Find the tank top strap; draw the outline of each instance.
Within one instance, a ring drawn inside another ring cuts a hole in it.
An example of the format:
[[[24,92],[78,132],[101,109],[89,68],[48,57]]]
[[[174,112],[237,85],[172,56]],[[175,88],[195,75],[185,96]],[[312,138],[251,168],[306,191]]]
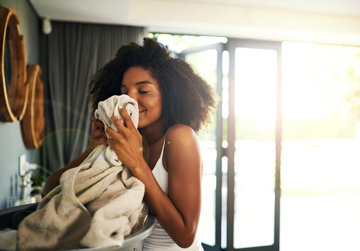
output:
[[[160,161],[162,165],[163,153],[164,155],[164,149],[165,147],[167,134],[171,127],[166,131],[166,132],[164,136],[162,148],[160,156],[158,160],[158,162]]]
[[[168,190],[168,174],[163,164],[163,158],[165,146],[166,138],[165,136],[163,143],[162,148],[160,155],[160,156],[157,161],[157,162],[152,170],[153,175],[164,192],[167,194]]]
[[[166,133],[163,141],[163,143],[161,153],[159,159],[159,161],[163,162],[162,161],[163,155],[165,146],[166,138]]]

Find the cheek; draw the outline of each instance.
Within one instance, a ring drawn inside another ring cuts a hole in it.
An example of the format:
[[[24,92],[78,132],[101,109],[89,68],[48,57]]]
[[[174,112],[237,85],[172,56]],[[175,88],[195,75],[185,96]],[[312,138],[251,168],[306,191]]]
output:
[[[162,115],[162,108],[160,103],[160,105],[158,104],[154,104],[153,109],[152,109],[150,114],[148,115],[150,115],[152,120],[158,120]]]
[[[161,93],[154,93],[148,101],[150,102],[148,103],[152,110],[154,115],[156,114],[156,115],[160,116],[162,112],[162,98],[160,94]]]
[[[158,115],[161,116],[162,114],[162,100],[161,97],[157,103],[157,107]]]

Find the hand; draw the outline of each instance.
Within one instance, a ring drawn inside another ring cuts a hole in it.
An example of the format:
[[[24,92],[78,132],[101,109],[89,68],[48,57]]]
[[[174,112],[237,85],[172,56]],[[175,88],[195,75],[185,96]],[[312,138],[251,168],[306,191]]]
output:
[[[93,148],[101,144],[108,145],[107,141],[107,137],[104,129],[104,125],[101,121],[97,119],[93,119],[92,124],[92,129],[89,137],[90,139],[90,147]]]
[[[111,120],[117,129],[117,132],[109,127],[106,131],[110,137],[107,141],[108,143],[118,156],[119,160],[129,168],[136,177],[136,173],[139,172],[139,168],[144,163],[142,139],[141,135],[133,123],[130,116],[124,108],[120,108],[119,112],[122,117],[124,121],[124,125],[119,118],[112,116]]]

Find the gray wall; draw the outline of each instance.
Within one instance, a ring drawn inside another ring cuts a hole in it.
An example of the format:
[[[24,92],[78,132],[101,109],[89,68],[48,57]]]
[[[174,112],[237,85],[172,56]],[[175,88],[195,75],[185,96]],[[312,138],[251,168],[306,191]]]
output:
[[[18,159],[21,154],[25,153],[27,157],[27,161],[37,163],[38,150],[31,150],[26,148],[23,142],[21,131],[21,122],[0,122],[0,185],[0,210],[11,205],[10,193],[17,191],[17,198],[20,194],[20,180],[18,176]],[[0,6],[3,7],[15,9],[20,19],[20,33],[24,36],[26,56],[27,64],[39,64],[39,43],[40,21],[32,7],[27,0],[0,0]]]

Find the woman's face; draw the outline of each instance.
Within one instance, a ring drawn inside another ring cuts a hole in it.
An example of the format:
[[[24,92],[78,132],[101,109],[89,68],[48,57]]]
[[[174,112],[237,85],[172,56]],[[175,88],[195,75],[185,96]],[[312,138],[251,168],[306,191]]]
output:
[[[139,121],[138,128],[144,128],[157,123],[162,123],[162,96],[159,87],[158,81],[152,77],[150,71],[143,68],[139,66],[134,66],[126,70],[123,76],[121,87],[121,93],[126,94],[137,101],[139,110]]]

